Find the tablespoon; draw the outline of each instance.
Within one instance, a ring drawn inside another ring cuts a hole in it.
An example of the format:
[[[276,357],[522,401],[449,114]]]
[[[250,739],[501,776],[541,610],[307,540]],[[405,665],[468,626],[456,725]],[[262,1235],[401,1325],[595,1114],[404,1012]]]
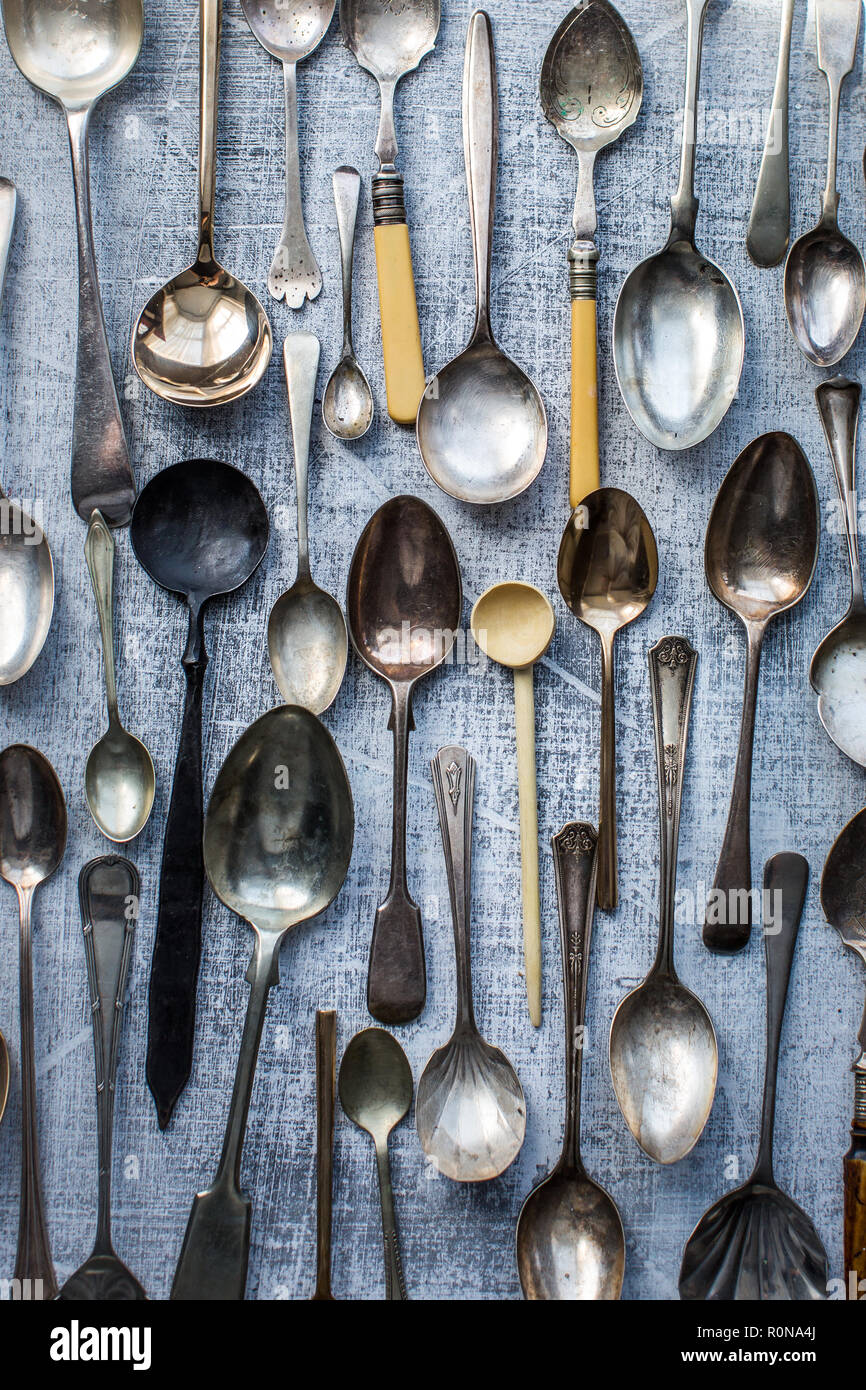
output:
[[[272,354],[272,332],[265,310],[252,292],[217,261],[214,255],[214,207],[220,44],[221,0],[200,0],[200,101],[198,250],[195,261],[153,295],[139,316],[132,338],[132,361],[140,377],[157,396],[179,406],[212,407],[229,403],[252,389],[264,375]]]
[[[788,249],[790,222],[789,123],[788,117],[790,53],[795,0],[781,0],[780,37],[776,77],[764,148],[747,233],[747,250],[752,261],[760,267],[767,268],[779,264]]]
[[[204,858],[210,885],[222,902],[253,928],[256,940],[247,976],[250,993],[223,1147],[214,1183],[194,1200],[172,1288],[172,1300],[238,1300],[244,1297],[250,1241],[251,1201],[239,1185],[247,1120],[270,988],[279,983],[279,952],[289,930],[325,911],[340,891],[350,864],[354,830],[351,789],[337,746],[317,717],[298,707],[280,706],[261,717],[238,740],[219,771],[208,807],[204,835]]]
[[[573,614],[600,635],[602,662],[598,905],[604,910],[614,910],[618,903],[614,641],[617,632],[644,613],[654,595],[658,578],[658,553],[652,529],[641,507],[630,495],[616,488],[603,488],[585,498],[568,521],[560,545],[557,570],[560,593]]]
[[[343,313],[343,345],[341,359],[330,376],[322,402],[323,419],[328,430],[338,439],[349,441],[362,437],[372,424],[374,406],[372,393],[367,379],[356,358],[352,336],[352,287],[355,232],[361,181],[359,173],[349,166],[340,166],[332,176],[341,252]]]
[[[643,983],[620,1002],[612,1021],[609,1046],[611,1074],[617,1101],[635,1141],[654,1161],[669,1165],[685,1157],[700,1137],[712,1108],[718,1071],[718,1050],[713,1024],[702,1001],[679,981],[674,964],[674,913],[679,829],[687,739],[697,654],[684,637],[666,637],[648,652],[655,732],[660,828],[659,938],[655,962]]]
[[[810,587],[817,561],[819,541],[819,504],[813,473],[799,445],[790,435],[778,432],[760,436],[742,451],[724,479],[709,517],[705,545],[705,573],[714,596],[743,622],[747,637],[747,660],[741,728],[729,814],[713,887],[705,912],[703,939],[709,950],[734,952],[748,944],[752,922],[750,839],[751,772],[761,652],[767,626],[776,616],[798,605]]]
[[[96,506],[111,525],[126,525],[136,492],[111,366],[96,267],[91,220],[88,154],[88,133],[92,112],[99,99],[125,79],[137,61],[143,36],[142,0],[75,0],[1,0],[8,46],[18,67],[32,85],[54,99],[65,113],[69,134],[77,223],[79,280],[78,328],[71,471],[73,501],[80,515],[88,522]]]
[[[310,56],[322,41],[331,23],[336,0],[241,0],[241,6],[250,28],[264,49],[282,63],[285,88],[286,180],[284,224],[268,277],[268,288],[274,299],[283,300],[293,309],[300,309],[306,300],[315,300],[322,287],[322,276],[314,254],[310,247],[304,223],[300,176],[297,95],[297,64]]]
[[[391,1179],[388,1143],[390,1133],[405,1116],[411,1106],[413,1090],[412,1073],[406,1056],[396,1039],[383,1030],[372,1028],[355,1035],[343,1055],[338,1082],[341,1105],[348,1117],[371,1136],[375,1146],[382,1218],[386,1288],[385,1300],[404,1301],[408,1299],[401,1262]]]
[[[31,1298],[54,1299],[57,1289],[43,1207],[38,1146],[32,955],[32,901],[38,887],[54,873],[63,858],[67,834],[67,816],[63,792],[52,766],[40,752],[23,745],[12,745],[0,752],[0,876],[14,887],[18,900],[20,922],[19,987],[22,1130],[21,1189],[17,1252],[13,1279],[28,1281]]]
[[[703,26],[709,0],[686,0],[688,20],[686,89],[679,184],[671,203],[671,233],[664,248],[638,265],[623,284],[615,311],[613,337],[615,373],[626,407],[641,432],[658,449],[683,450],[698,444],[714,431],[730,407],[738,388],[744,357],[744,322],[738,294],[726,275],[696,248],[695,236],[698,202],[694,193],[697,112]]]
[[[625,1243],[621,1217],[610,1195],[587,1175],[580,1152],[580,1112],[587,984],[596,893],[597,835],[592,825],[570,822],[552,840],[559,910],[565,1013],[566,1113],[562,1154],[554,1169],[525,1199],[518,1220],[516,1241],[518,1269],[523,1293],[528,1300],[617,1300],[620,1296],[625,1266]]]
[[[809,865],[801,855],[786,853],[775,856],[765,866],[764,885],[765,900],[773,904],[773,920],[764,933],[767,980],[767,1050],[759,1149],[753,1172],[747,1183],[726,1194],[705,1213],[685,1245],[679,1280],[680,1298],[685,1301],[751,1301],[822,1300],[827,1298],[828,1258],[813,1223],[802,1209],[777,1186],[773,1171],[773,1136],[779,1047],[790,974],[808,882]]]
[[[856,763],[866,767],[866,617],[859,557],[858,499],[856,489],[856,442],[861,393],[860,384],[837,377],[824,382],[817,388],[816,397],[839,491],[851,572],[851,602],[844,618],[820,643],[811,661],[810,682],[818,697],[818,711],[822,724],[834,743]]]
[[[858,334],[866,305],[866,269],[860,252],[838,228],[839,195],[836,184],[838,134],[841,88],[854,64],[860,26],[861,0],[814,0],[819,67],[827,79],[830,98],[830,125],[827,175],[820,218],[814,229],[797,239],[789,253],[784,272],[784,298],[789,325],[797,343],[808,360],[819,366],[829,367],[840,361],[852,346]]]
[[[471,18],[467,36],[463,84],[463,139],[475,265],[476,301],[475,325],[467,348],[431,380],[422,396],[417,418],[417,440],[425,467],[438,486],[458,500],[480,504],[502,503],[529,488],[545,461],[548,435],[546,413],[539,392],[526,373],[499,348],[493,335],[490,317],[491,258],[498,156],[498,102],[496,68],[491,22],[485,12],[477,11]]]
[[[457,1013],[454,1031],[448,1043],[432,1054],[417,1085],[416,1124],[422,1149],[438,1170],[459,1183],[486,1181],[499,1176],[513,1162],[523,1143],[526,1125],[525,1099],[519,1080],[505,1055],[482,1038],[475,1021],[471,977],[471,851],[476,761],[461,747],[445,747],[438,752],[431,765],[445,858],[454,931],[457,974]]]
[[[347,627],[339,604],[332,596],[315,584],[311,577],[308,532],[308,471],[311,425],[320,352],[319,340],[309,332],[288,335],[283,352],[292,426],[297,495],[298,560],[296,581],[274,604],[268,624],[268,647],[274,679],[287,705],[301,705],[317,715],[327,710],[336,698],[344,677],[348,651]]]
[[[114,1251],[111,1235],[111,1199],[112,1147],[117,1067],[129,969],[140,900],[140,879],[134,864],[119,856],[113,855],[90,861],[79,874],[79,896],[86,957],[95,1053],[98,1143],[98,1210],[96,1239],[92,1254],[64,1284],[57,1298],[62,1301],[127,1301],[147,1299],[144,1289]]]

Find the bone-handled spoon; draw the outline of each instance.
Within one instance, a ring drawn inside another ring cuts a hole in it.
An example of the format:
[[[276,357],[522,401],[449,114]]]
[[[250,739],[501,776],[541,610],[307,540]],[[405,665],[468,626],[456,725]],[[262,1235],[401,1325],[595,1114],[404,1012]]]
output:
[[[782,0],[780,36],[777,70],[763,154],[747,232],[747,251],[754,264],[762,268],[773,267],[781,262],[788,248],[790,220],[789,121],[788,116],[790,51],[795,0]]]

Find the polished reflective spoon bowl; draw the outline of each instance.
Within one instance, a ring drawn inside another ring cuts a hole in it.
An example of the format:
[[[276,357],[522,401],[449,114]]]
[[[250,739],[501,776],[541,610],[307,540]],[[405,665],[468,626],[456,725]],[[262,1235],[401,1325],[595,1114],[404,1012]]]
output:
[[[132,360],[142,381],[161,398],[180,406],[211,407],[228,403],[252,389],[264,375],[272,354],[272,333],[265,310],[249,289],[222,267],[213,254],[213,233],[221,0],[200,0],[200,79],[201,113],[199,160],[199,244],[195,263],[172,279],[150,299],[137,321],[132,340]]]
[[[531,485],[543,465],[547,449],[547,419],[541,396],[524,371],[500,350],[493,336],[490,318],[490,259],[493,229],[498,148],[498,104],[495,57],[490,19],[480,10],[470,20],[466,49],[463,89],[464,148],[475,259],[476,317],[469,346],[430,381],[422,397],[417,419],[417,439],[423,462],[433,480],[447,493],[462,501],[483,504],[501,503],[515,497]]]

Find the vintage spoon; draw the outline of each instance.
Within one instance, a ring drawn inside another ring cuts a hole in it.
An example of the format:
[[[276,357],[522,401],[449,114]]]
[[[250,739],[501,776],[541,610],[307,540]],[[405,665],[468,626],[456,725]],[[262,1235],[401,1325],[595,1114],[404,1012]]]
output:
[[[398,423],[414,425],[425,381],[409,234],[404,197],[404,181],[396,166],[398,148],[394,116],[394,97],[399,80],[418,67],[423,58],[434,49],[440,22],[440,0],[348,0],[340,0],[340,21],[343,38],[362,68],[376,79],[380,92],[381,114],[375,148],[380,170],[372,179],[372,205],[385,379],[389,415]]]
[[[648,652],[655,732],[660,822],[660,855],[659,938],[655,962],[645,980],[620,1002],[611,1025],[609,1050],[612,1080],[617,1100],[633,1137],[648,1156],[662,1164],[676,1163],[693,1148],[704,1128],[712,1107],[718,1071],[718,1049],[713,1025],[705,1006],[677,977],[674,962],[674,914],[679,827],[689,719],[698,654],[684,637],[665,637]]]
[[[90,861],[79,874],[79,898],[85,945],[95,1052],[98,1143],[98,1206],[97,1231],[93,1253],[59,1290],[60,1301],[122,1301],[147,1300],[145,1290],[114,1251],[111,1236],[111,1192],[113,1128],[117,1067],[129,970],[140,899],[140,877],[134,865],[122,857],[113,855]]]
[[[373,419],[374,403],[369,383],[356,358],[352,335],[352,296],[353,262],[356,223],[361,184],[360,173],[348,166],[342,166],[335,171],[332,179],[341,253],[343,314],[343,353],[328,381],[322,403],[323,420],[330,433],[340,440],[351,441],[361,438],[368,431]]]
[[[32,957],[32,903],[36,889],[55,872],[63,857],[67,833],[67,815],[63,793],[52,766],[42,754],[30,747],[14,744],[0,752],[0,876],[13,886],[18,898],[20,923],[19,982],[22,1136],[21,1192],[17,1252],[13,1279],[28,1281],[32,1298],[53,1299],[57,1290],[43,1206],[38,1147]]]
[[[251,1199],[239,1188],[242,1154],[257,1059],[270,988],[279,982],[279,951],[289,930],[326,910],[342,887],[351,860],[354,826],[351,790],[337,746],[319,719],[300,707],[279,706],[256,721],[237,742],[219,771],[208,807],[204,835],[204,859],[211,887],[222,902],[250,925],[255,933],[254,953],[247,973],[250,995],[222,1153],[213,1185],[195,1198],[173,1284],[172,1300],[231,1300],[244,1298],[250,1239]]]
[[[777,615],[797,605],[809,589],[817,561],[819,541],[819,501],[810,465],[796,441],[788,434],[777,432],[760,436],[741,452],[723,481],[710,515],[705,542],[705,569],[708,583],[716,598],[742,621],[747,633],[748,651],[742,721],[732,795],[724,840],[704,921],[703,940],[710,950],[734,952],[748,943],[752,922],[750,833],[751,769],[761,652],[767,624]]]
[[[382,1029],[370,1028],[355,1035],[344,1053],[339,1074],[339,1094],[343,1110],[358,1127],[369,1133],[375,1145],[382,1217],[385,1259],[386,1301],[404,1301],[408,1299],[401,1262],[391,1180],[388,1144],[390,1133],[408,1112],[412,1102],[413,1084],[411,1070],[405,1054],[396,1039]]]
[[[571,301],[571,406],[570,503],[573,510],[586,495],[600,487],[598,419],[597,318],[596,310],[598,249],[595,243],[597,220],[593,181],[596,153],[620,137],[637,119],[643,97],[643,76],[639,54],[629,27],[608,0],[591,0],[572,9],[554,34],[544,59],[540,82],[541,104],[547,119],[577,154],[579,174],[573,221],[574,239],[568,254]]]
[[[0,486],[0,590],[3,596],[3,622],[0,628],[0,686],[12,684],[27,673],[36,660],[45,642],[53,615],[55,585],[53,563],[48,541],[39,525],[14,501],[7,498]],[[17,206],[17,194],[14,184],[6,178],[0,178],[0,299],[2,295]]]
[[[321,271],[309,243],[304,223],[300,173],[297,92],[297,64],[309,57],[322,41],[331,23],[336,0],[241,0],[241,6],[251,31],[265,50],[282,63],[285,96],[286,175],[284,223],[268,276],[268,290],[275,299],[284,300],[293,309],[300,309],[307,299],[314,300],[322,289]]]
[[[564,600],[574,615],[598,633],[601,641],[602,665],[598,905],[604,910],[614,910],[618,904],[616,801],[616,745],[614,669],[614,639],[617,631],[640,616],[652,600],[658,579],[658,555],[653,530],[638,503],[628,494],[616,488],[603,488],[588,496],[572,514],[562,536],[558,558],[558,584]]]
[[[124,728],[119,715],[115,668],[113,632],[113,579],[115,544],[111,531],[99,510],[95,508],[87,534],[85,554],[96,601],[104,658],[109,728],[90,752],[85,769],[85,791],[88,807],[97,826],[107,839],[120,843],[128,842],[139,834],[150,816],[155,794],[155,773],[151,756],[143,743]]]
[[[795,0],[781,0],[780,39],[775,83],[764,148],[748,228],[746,241],[748,253],[754,264],[762,268],[769,268],[780,263],[788,249],[790,224],[789,125],[788,115],[790,54]]]
[[[525,1199],[518,1219],[516,1240],[518,1269],[523,1293],[528,1300],[616,1300],[620,1298],[625,1266],[625,1238],[619,1212],[610,1195],[587,1175],[580,1152],[580,1109],[587,983],[596,892],[597,835],[592,825],[570,822],[552,840],[559,909],[565,1011],[566,1113],[562,1154],[554,1169]]]
[[[759,1150],[749,1182],[725,1195],[706,1212],[685,1245],[679,1281],[680,1299],[696,1301],[745,1301],[821,1300],[827,1297],[828,1264],[826,1254],[810,1218],[776,1183],[773,1172],[773,1136],[779,1043],[792,963],[810,870],[806,860],[797,854],[779,854],[766,863],[764,881],[765,900],[782,906],[773,910],[773,929],[763,932],[767,971],[767,1053]]]
[[[199,243],[195,262],[165,284],[146,304],[133,331],[132,359],[139,376],[156,395],[179,406],[212,407],[232,402],[253,388],[264,375],[272,354],[272,332],[265,310],[252,292],[215,259],[213,245],[214,204],[221,10],[221,0],[200,0]]]
[[[9,1050],[4,1036],[0,1032],[0,1120],[2,1120],[8,1099],[10,1080],[10,1063]]]
[[[471,17],[468,31],[463,84],[463,121],[464,149],[475,265],[476,295],[475,325],[467,348],[431,380],[422,396],[417,419],[417,437],[422,459],[431,477],[445,492],[461,501],[484,504],[501,503],[518,495],[530,486],[542,467],[547,449],[547,418],[539,392],[524,371],[497,347],[490,320],[490,273],[498,152],[498,101],[495,57],[490,19],[482,10]]]
[[[143,34],[142,0],[77,0],[73,6],[66,0],[1,0],[7,41],[17,66],[32,85],[58,102],[66,118],[70,143],[77,222],[79,269],[78,327],[71,470],[73,503],[86,522],[97,507],[111,526],[126,526],[136,493],[111,366],[96,267],[91,220],[88,154],[88,131],[93,109],[100,98],[123,81],[138,60]]]
[[[454,1032],[446,1045],[433,1052],[419,1081],[416,1100],[416,1126],[423,1151],[441,1173],[458,1182],[487,1181],[500,1175],[513,1162],[523,1143],[527,1123],[524,1095],[515,1071],[501,1050],[488,1044],[479,1033],[474,1015],[471,974],[471,860],[476,761],[459,746],[440,749],[431,765],[445,858],[454,931],[457,981],[457,1011]]]
[[[866,963],[866,810],[859,812],[846,826],[834,843],[826,861],[821,882],[821,903],[827,922],[835,928],[845,946]],[[848,1299],[859,1300],[864,1290],[863,1281],[866,1276],[866,1212],[863,1195],[866,1190],[866,1012],[865,1010],[858,1037],[859,1055],[852,1068],[855,1079],[854,1113],[851,1131],[851,1146],[844,1160],[844,1254],[843,1267],[848,1283]]]
[[[131,523],[131,542],[138,561],[158,586],[184,598],[188,608],[188,637],[182,660],[186,685],[183,715],[163,845],[157,922],[150,982],[147,1080],[155,1100],[160,1128],[165,1129],[191,1071],[194,1035],[204,873],[202,857],[203,794],[202,789],[202,698],[208,656],[204,643],[204,608],[212,598],[233,593],[252,576],[267,550],[269,531],[267,514],[259,492],[246,475],[224,462],[196,459],[165,468],[148,483],[137,499]]]
[[[319,1010],[316,1014],[316,1065],[317,1133],[316,1163],[317,1173],[317,1282],[311,1301],[335,1301],[331,1287],[332,1191],[336,1077],[336,1012]]]
[[[841,88],[854,63],[860,26],[861,0],[815,0],[815,11],[819,69],[826,74],[830,97],[830,128],[827,177],[821,215],[815,228],[798,239],[789,252],[784,275],[784,296],[789,325],[799,347],[810,362],[828,368],[841,360],[852,346],[858,334],[866,305],[866,269],[860,252],[838,228],[839,195],[836,184],[838,133]]]
[[[318,716],[331,706],[343,682],[348,652],[347,628],[339,602],[312,581],[309,554],[308,521],[308,472],[311,426],[320,350],[319,340],[311,333],[296,333],[286,337],[283,354],[292,428],[297,496],[298,561],[296,581],[274,604],[268,624],[268,644],[273,676],[286,704],[303,706]]]
[[[480,597],[472,611],[471,628],[474,639],[485,655],[514,672],[515,725],[518,768],[524,950],[527,998],[531,1020],[535,1027],[540,1027],[542,1015],[541,982],[542,973],[538,854],[538,823],[535,736],[534,665],[546,652],[554,636],[555,616],[549,600],[534,586],[520,582],[496,584]]]
[[[392,701],[391,727],[394,741],[393,820],[391,875],[388,895],[377,910],[371,946],[367,992],[368,1010],[379,1021],[391,1023],[411,1022],[423,1009],[426,997],[426,974],[420,910],[409,894],[406,867],[407,773],[410,729],[414,728],[412,694],[415,684],[443,662],[452,649],[461,618],[462,590],[459,566],[451,539],[437,514],[418,498],[402,496],[390,499],[374,514],[358,541],[350,568],[347,592],[347,619],[352,642],[364,664],[390,686]]]
[[[859,557],[858,500],[856,490],[856,442],[861,393],[860,384],[837,377],[821,383],[816,392],[816,399],[833,465],[840,497],[851,571],[851,602],[844,618],[821,642],[812,659],[810,670],[810,682],[818,697],[818,712],[823,726],[835,744],[856,763],[866,767],[866,617]]]
[[[744,323],[739,297],[727,276],[695,247],[698,201],[694,195],[695,133],[703,29],[708,0],[686,0],[688,19],[686,90],[679,186],[671,202],[671,233],[664,248],[638,265],[624,283],[615,309],[613,346],[616,375],[626,407],[643,435],[660,449],[683,450],[698,444],[715,430],[736,396],[744,358]]]

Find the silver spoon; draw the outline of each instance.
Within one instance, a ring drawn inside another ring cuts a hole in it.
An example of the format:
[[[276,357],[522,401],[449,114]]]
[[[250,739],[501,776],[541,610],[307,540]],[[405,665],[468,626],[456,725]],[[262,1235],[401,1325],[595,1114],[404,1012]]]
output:
[[[0,590],[3,596],[3,621],[0,625],[0,685],[11,685],[25,675],[35,662],[46,640],[53,614],[55,586],[53,562],[48,542],[40,526],[13,501],[7,498],[0,486]],[[0,298],[2,294],[16,211],[17,197],[15,186],[7,178],[0,178]]]
[[[705,570],[708,583],[717,600],[740,619],[747,633],[747,661],[741,727],[729,813],[713,886],[705,914],[702,939],[710,950],[734,952],[748,944],[752,922],[750,839],[751,772],[761,654],[767,625],[778,615],[798,605],[810,587],[818,557],[819,535],[819,502],[811,467],[796,440],[786,433],[778,432],[760,436],[741,452],[724,479],[709,517],[705,545]]]
[[[344,678],[348,652],[347,626],[339,602],[313,582],[310,569],[308,533],[308,470],[311,424],[320,349],[319,339],[307,332],[287,336],[283,353],[291,417],[297,491],[298,534],[298,562],[296,583],[274,604],[268,624],[268,646],[274,678],[287,705],[300,705],[318,715],[328,709],[335,699]]]
[[[0,1120],[2,1120],[8,1099],[10,1079],[10,1063],[9,1050],[4,1036],[0,1032]]]
[[[851,572],[851,602],[845,616],[820,643],[811,661],[810,682],[818,697],[818,712],[823,726],[835,744],[856,763],[866,767],[866,617],[859,557],[856,475],[856,442],[861,393],[860,384],[837,377],[823,383],[817,388],[816,398],[833,464],[842,507]]]
[[[454,930],[457,973],[457,1019],[451,1039],[431,1056],[417,1085],[416,1124],[422,1149],[438,1170],[457,1182],[480,1182],[497,1177],[513,1162],[523,1143],[526,1125],[525,1101],[520,1083],[506,1055],[483,1040],[475,1021],[472,995],[470,926],[471,914],[471,848],[476,763],[462,747],[445,747],[438,752],[431,765],[446,864]]]
[[[113,577],[115,545],[111,531],[99,511],[95,510],[87,533],[85,554],[96,600],[104,658],[109,728],[89,754],[85,771],[85,791],[88,807],[98,828],[111,841],[124,844],[137,836],[149,819],[155,795],[155,773],[151,756],[143,743],[124,728],[119,716],[113,640]]]
[[[596,891],[597,835],[592,825],[570,822],[552,840],[559,909],[565,1012],[566,1056],[566,1116],[562,1154],[554,1170],[526,1197],[518,1220],[516,1241],[518,1269],[523,1293],[528,1300],[617,1300],[620,1296],[625,1266],[625,1243],[621,1217],[610,1195],[587,1175],[580,1152],[580,1108],[586,996]]]
[[[14,1280],[28,1280],[32,1298],[53,1299],[57,1290],[43,1206],[38,1146],[32,955],[32,901],[37,888],[54,873],[63,858],[67,834],[67,816],[63,793],[53,768],[43,755],[29,746],[12,745],[0,752],[0,876],[16,889],[20,921],[19,984],[22,1131],[21,1190],[18,1241]]]
[[[417,419],[417,437],[422,459],[431,477],[446,493],[462,501],[484,504],[501,503],[518,495],[531,485],[545,461],[548,434],[545,407],[535,386],[523,370],[500,350],[493,336],[490,318],[490,271],[498,155],[498,103],[496,69],[491,23],[485,12],[477,11],[469,21],[463,83],[463,137],[475,264],[476,298],[475,326],[468,347],[432,379],[422,397]]]
[[[140,900],[140,878],[134,865],[120,856],[111,855],[88,862],[79,874],[79,895],[88,977],[95,1053],[98,1147],[98,1210],[96,1238],[92,1254],[64,1284],[57,1298],[62,1301],[136,1301],[148,1298],[142,1286],[116,1254],[111,1238],[111,1191],[113,1130],[117,1069],[129,969]]]
[[[356,223],[361,184],[360,174],[353,168],[341,165],[332,176],[341,252],[343,313],[343,355],[329,378],[322,403],[323,420],[330,433],[340,440],[352,441],[363,436],[370,427],[373,417],[374,403],[369,383],[356,358],[352,336],[352,295],[353,261]]]
[[[703,26],[709,0],[686,0],[688,19],[686,92],[679,186],[671,202],[671,233],[664,248],[634,268],[620,291],[614,318],[614,361],[618,383],[627,409],[644,436],[660,449],[683,450],[698,444],[715,430],[736,396],[744,359],[744,323],[739,297],[727,276],[695,247],[698,202],[694,194],[695,136]]]
[[[354,826],[351,790],[340,754],[328,731],[311,713],[298,707],[280,706],[260,718],[243,734],[225,760],[214,785],[204,826],[204,862],[211,886],[222,902],[252,927],[256,940],[247,976],[250,994],[223,1147],[214,1183],[194,1200],[172,1288],[172,1300],[239,1300],[244,1298],[250,1241],[251,1201],[239,1186],[247,1119],[270,989],[279,982],[279,951],[290,929],[325,911],[340,891],[351,860]]]
[[[71,472],[73,500],[80,515],[88,522],[94,507],[99,507],[111,525],[127,525],[135,493],[130,461],[113,377],[98,282],[91,222],[88,153],[88,132],[92,112],[99,99],[125,79],[137,61],[143,36],[142,0],[75,0],[1,0],[8,46],[18,67],[32,85],[54,99],[63,110],[68,126],[77,219],[79,266],[78,329]]]
[[[213,254],[213,233],[221,10],[221,0],[200,0],[199,244],[195,262],[152,296],[140,315],[132,337],[132,359],[139,376],[156,395],[175,404],[193,407],[213,407],[233,401],[252,389],[264,375],[272,354],[272,332],[266,313],[252,291],[222,267]]]
[[[789,124],[788,118],[790,53],[795,0],[782,0],[777,70],[764,148],[747,233],[747,250],[752,261],[762,269],[778,265],[788,249],[790,222]]]
[[[292,309],[301,309],[306,299],[314,300],[322,289],[322,276],[315,256],[310,247],[304,223],[299,159],[297,92],[297,64],[310,56],[322,41],[331,23],[337,0],[241,0],[242,9],[252,32],[264,49],[283,64],[286,119],[286,181],[284,223],[268,277],[269,292],[277,300],[284,299]]]
[[[839,230],[837,217],[839,201],[836,180],[839,117],[841,88],[854,63],[860,26],[861,0],[815,0],[818,65],[827,77],[830,99],[830,125],[827,175],[821,215],[814,229],[797,239],[789,253],[784,272],[784,298],[790,328],[803,354],[813,363],[826,368],[840,361],[855,343],[866,305],[866,269],[860,251]]]
[[[674,964],[674,914],[678,842],[687,739],[697,654],[685,637],[665,637],[648,652],[655,733],[661,839],[660,856],[659,940],[655,963],[643,983],[619,1003],[610,1030],[610,1067],[616,1097],[630,1131],[641,1148],[658,1163],[670,1164],[681,1160],[699,1139],[712,1108],[718,1071],[718,1050],[713,1024],[702,1001],[679,981]]]
[[[822,1300],[827,1298],[828,1258],[812,1222],[797,1204],[777,1186],[773,1172],[773,1137],[779,1045],[790,974],[808,882],[809,865],[801,855],[787,853],[777,855],[766,864],[764,880],[765,899],[774,905],[772,929],[764,932],[767,979],[767,1050],[760,1141],[755,1167],[747,1183],[726,1194],[705,1213],[685,1245],[679,1280],[680,1297],[685,1301],[749,1301]]]
[[[382,1029],[370,1028],[355,1035],[347,1047],[340,1066],[338,1086],[342,1109],[352,1121],[371,1136],[375,1145],[383,1229],[386,1285],[385,1300],[404,1301],[408,1299],[401,1262],[391,1179],[388,1145],[390,1133],[405,1116],[411,1106],[413,1090],[412,1073],[406,1056],[396,1039]]]

